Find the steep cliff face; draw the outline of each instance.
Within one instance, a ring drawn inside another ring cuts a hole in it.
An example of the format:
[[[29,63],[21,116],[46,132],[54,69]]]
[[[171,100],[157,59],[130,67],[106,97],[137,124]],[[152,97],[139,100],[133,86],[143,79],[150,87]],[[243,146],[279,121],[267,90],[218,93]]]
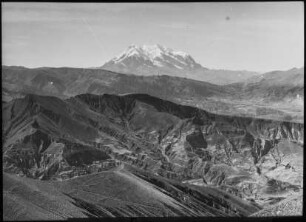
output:
[[[81,174],[91,172],[87,168],[96,161],[105,161],[110,158],[127,163],[147,171],[173,180],[191,183],[195,179],[200,179],[203,186],[216,186],[245,199],[252,198],[257,200],[269,198],[269,189],[275,189],[279,187],[286,187],[281,193],[289,193],[302,187],[302,161],[301,157],[304,132],[304,125],[299,123],[277,121],[229,116],[217,115],[193,107],[180,105],[144,94],[120,96],[106,94],[101,96],[84,94],[65,100],[61,100],[57,98],[29,95],[22,99],[18,99],[5,104],[3,117],[4,121],[4,162],[6,170],[14,169],[34,178],[48,179],[59,176],[63,172],[67,172],[74,167]],[[271,184],[271,180],[279,181]],[[281,175],[292,175],[285,177]]]

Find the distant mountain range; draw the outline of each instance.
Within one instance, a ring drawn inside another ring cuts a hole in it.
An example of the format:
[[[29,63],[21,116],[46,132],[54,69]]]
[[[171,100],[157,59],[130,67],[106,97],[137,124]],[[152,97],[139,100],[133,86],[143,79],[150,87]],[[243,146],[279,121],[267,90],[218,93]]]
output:
[[[237,83],[230,85],[233,90],[239,90],[244,97],[253,98],[259,98],[273,100],[283,100],[285,99],[290,100],[294,99],[295,100],[300,101],[304,100],[304,67],[300,68],[295,68],[285,71],[274,71],[263,74],[259,76],[255,76],[243,82]]]
[[[229,95],[229,93],[224,87],[205,82],[198,81],[184,78],[165,76],[142,76],[122,74],[100,69],[61,68],[40,68],[30,69],[22,67],[8,66],[2,66],[3,93],[7,95],[15,93],[21,93],[25,94],[30,93],[42,95],[50,95],[65,98],[84,93],[100,94],[109,93],[119,94],[134,93],[145,93],[162,98],[172,99],[176,97],[200,97],[223,96]]]
[[[144,46],[131,45],[122,53],[104,64],[101,68],[103,69],[121,73],[132,74],[145,76],[152,75],[166,75],[186,78],[208,82],[220,85],[228,84],[242,81],[259,74],[259,73],[247,71],[237,71],[225,70],[209,69],[204,67],[198,63],[187,53],[179,51],[175,51],[169,48],[164,47],[160,45],[142,45]]]
[[[161,98],[182,97],[210,97],[214,96],[221,97],[248,98],[253,97],[268,100],[282,100],[285,98],[291,99],[304,97],[304,67],[299,69],[295,68],[285,71],[275,71],[266,73],[259,76],[254,76],[244,81],[227,85],[221,86],[201,81],[178,77],[173,77],[164,75],[156,76],[143,76],[122,74],[100,69],[68,68],[38,68],[32,69],[16,66],[2,66],[2,72],[3,90],[6,95],[8,92],[23,93],[34,93],[44,95],[52,95],[60,97],[67,97],[77,95],[81,93],[92,93],[96,94],[111,93],[121,94],[130,93],[147,93]]]
[[[253,83],[256,83],[262,85],[283,85],[300,86],[304,86],[304,67],[300,68],[294,68],[284,71],[278,70],[265,73],[264,74],[255,76],[250,78],[243,82],[244,85],[249,85]]]
[[[272,115],[273,118],[282,119],[287,115],[288,108],[294,112],[289,114],[302,121],[302,112],[304,101],[304,68],[273,72],[264,74],[258,77],[254,77],[243,82],[226,85],[222,86],[200,81],[185,78],[166,76],[143,76],[122,74],[100,69],[64,68],[41,68],[29,69],[24,67],[10,66],[2,66],[2,101],[6,102],[16,98],[22,97],[29,93],[41,95],[49,95],[61,98],[66,98],[84,93],[100,94],[109,93],[115,94],[144,93],[164,99],[182,104],[195,106],[213,112],[223,114],[234,115],[261,116],[259,113]],[[241,108],[248,104],[247,109]],[[272,103],[277,103],[274,108]],[[264,118],[272,118],[265,115]],[[260,112],[256,111],[260,108]],[[253,106],[252,110],[249,109]]]

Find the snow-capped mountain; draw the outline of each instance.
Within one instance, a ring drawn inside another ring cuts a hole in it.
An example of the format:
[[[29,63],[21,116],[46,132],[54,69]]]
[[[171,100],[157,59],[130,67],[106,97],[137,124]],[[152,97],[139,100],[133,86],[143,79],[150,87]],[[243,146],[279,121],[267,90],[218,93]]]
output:
[[[195,62],[193,58],[185,52],[175,51],[169,48],[164,47],[160,45],[145,45],[141,46],[131,45],[125,51],[108,62],[102,68],[112,68],[118,67],[122,72],[122,68],[125,72],[129,72],[137,74],[148,74],[146,70],[152,74],[160,74],[158,73],[151,73],[153,70],[147,70],[152,68],[162,73],[161,74],[165,74],[162,69],[171,69],[179,71],[182,70],[187,70],[189,71],[194,69],[203,68],[199,64]]]
[[[104,64],[101,68],[107,70],[123,73],[147,76],[152,75],[166,75],[186,78],[209,82],[217,84],[227,84],[244,80],[258,73],[243,71],[211,70],[203,67],[198,63],[187,53],[167,48],[157,44],[158,45],[145,45],[141,46],[133,45],[129,46],[125,51]]]

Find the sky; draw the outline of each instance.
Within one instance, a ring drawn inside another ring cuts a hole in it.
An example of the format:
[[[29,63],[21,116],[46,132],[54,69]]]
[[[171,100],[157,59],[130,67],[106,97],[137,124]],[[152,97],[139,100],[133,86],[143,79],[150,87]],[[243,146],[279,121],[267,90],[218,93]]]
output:
[[[275,70],[286,70],[295,67],[302,67],[304,63],[304,2],[299,2],[205,3],[2,3],[2,64],[23,66],[31,68],[36,67],[98,67],[122,52],[130,45],[148,45],[159,44],[172,49],[188,53],[199,63],[206,68],[217,69],[244,70],[263,72]]]

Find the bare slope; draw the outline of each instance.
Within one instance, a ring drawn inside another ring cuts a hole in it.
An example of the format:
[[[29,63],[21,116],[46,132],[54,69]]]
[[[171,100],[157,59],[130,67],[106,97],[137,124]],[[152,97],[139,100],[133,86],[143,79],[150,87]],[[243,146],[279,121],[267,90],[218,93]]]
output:
[[[143,217],[148,216],[152,217],[158,216],[246,216],[261,209],[256,206],[234,198],[230,195],[226,195],[216,189],[202,189],[176,183],[159,177],[149,175],[131,168],[118,167],[117,169],[92,175],[84,176],[61,182],[55,181],[41,181],[27,178],[23,178],[4,173],[4,219],[9,220],[39,220],[37,219],[51,220],[55,219],[60,220],[75,217],[119,217],[139,216]]]
[[[121,96],[105,94],[100,96],[88,94],[84,94],[63,101],[59,98],[34,95],[29,95],[24,98],[15,100],[5,104],[3,111],[4,129],[3,167],[6,172],[14,173],[44,180],[64,180],[78,176],[90,174],[116,166],[121,162],[126,163],[156,175],[179,182],[188,181],[197,179],[202,180],[202,187],[217,187],[244,200],[256,202],[261,205],[272,204],[303,189],[303,160],[301,156],[303,148],[304,125],[299,123],[276,121],[269,120],[218,115],[194,107],[179,105],[169,101],[143,94]]]

